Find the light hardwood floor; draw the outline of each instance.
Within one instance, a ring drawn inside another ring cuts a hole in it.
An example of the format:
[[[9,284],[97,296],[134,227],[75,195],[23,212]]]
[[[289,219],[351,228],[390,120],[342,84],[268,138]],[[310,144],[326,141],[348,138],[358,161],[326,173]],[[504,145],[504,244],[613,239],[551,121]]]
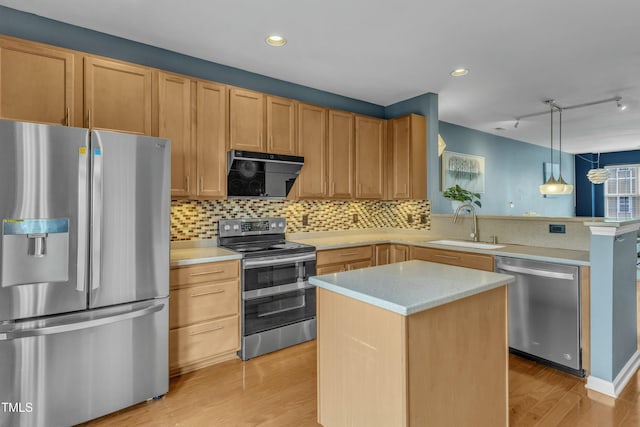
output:
[[[320,426],[316,422],[316,346],[314,341],[269,354],[244,363],[234,360],[171,379],[170,391],[162,400],[147,402],[85,424],[86,427],[107,426],[194,426],[229,427],[233,426],[290,427]],[[511,426],[562,426],[625,427],[640,426],[640,378],[637,373],[618,399],[614,400],[595,394],[587,393],[583,380],[512,355],[509,359],[509,405]]]

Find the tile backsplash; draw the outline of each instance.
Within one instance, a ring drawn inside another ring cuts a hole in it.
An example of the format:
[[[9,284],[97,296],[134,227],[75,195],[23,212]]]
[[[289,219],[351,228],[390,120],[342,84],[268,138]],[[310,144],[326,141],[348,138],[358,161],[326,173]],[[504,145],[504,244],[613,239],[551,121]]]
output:
[[[301,200],[297,201],[283,200],[247,200],[235,199],[221,201],[199,200],[173,200],[171,210],[171,241],[217,238],[217,223],[218,219],[273,217],[287,217],[287,231],[291,233],[380,228],[395,228],[421,230],[430,230],[430,202],[425,200],[388,201],[366,200],[362,201],[346,200]],[[303,215],[308,215],[308,224],[303,226]],[[354,215],[358,217],[354,223]]]

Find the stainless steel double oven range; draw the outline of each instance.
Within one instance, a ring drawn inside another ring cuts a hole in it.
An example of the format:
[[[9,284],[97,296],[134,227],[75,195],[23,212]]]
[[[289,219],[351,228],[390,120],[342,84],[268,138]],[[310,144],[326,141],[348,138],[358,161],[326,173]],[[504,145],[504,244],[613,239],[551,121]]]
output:
[[[242,274],[241,278],[242,294],[242,347],[239,353],[242,361],[289,346],[314,339],[316,335],[316,312],[315,289],[307,280],[316,273],[316,255],[314,246],[285,241],[286,220],[282,218],[264,218],[262,219],[242,219],[220,220],[218,224],[218,245],[242,254]]]

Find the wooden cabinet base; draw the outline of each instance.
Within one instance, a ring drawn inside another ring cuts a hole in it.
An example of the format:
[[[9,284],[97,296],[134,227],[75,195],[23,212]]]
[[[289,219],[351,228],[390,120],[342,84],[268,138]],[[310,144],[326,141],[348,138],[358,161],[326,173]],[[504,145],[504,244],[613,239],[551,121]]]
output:
[[[318,422],[325,427],[350,425],[367,427],[444,425],[459,426],[508,426],[508,399],[507,286],[497,288],[406,317],[321,288],[317,288],[318,352]]]
[[[179,366],[180,367],[172,367],[170,370],[170,377],[173,377],[184,374],[204,368],[213,365],[231,360],[238,359],[237,351],[230,351],[230,352],[218,354],[209,358],[201,359],[196,362],[191,363]]]

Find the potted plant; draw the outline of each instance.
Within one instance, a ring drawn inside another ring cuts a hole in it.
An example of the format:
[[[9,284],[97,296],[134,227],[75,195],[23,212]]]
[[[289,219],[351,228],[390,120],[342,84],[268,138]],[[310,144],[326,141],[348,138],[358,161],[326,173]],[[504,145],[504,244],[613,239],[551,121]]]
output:
[[[456,184],[446,189],[443,194],[444,197],[452,201],[452,207],[454,211],[463,203],[467,202],[472,203],[480,207],[482,206],[480,199],[481,195],[478,193],[474,193],[470,191],[463,188]]]

